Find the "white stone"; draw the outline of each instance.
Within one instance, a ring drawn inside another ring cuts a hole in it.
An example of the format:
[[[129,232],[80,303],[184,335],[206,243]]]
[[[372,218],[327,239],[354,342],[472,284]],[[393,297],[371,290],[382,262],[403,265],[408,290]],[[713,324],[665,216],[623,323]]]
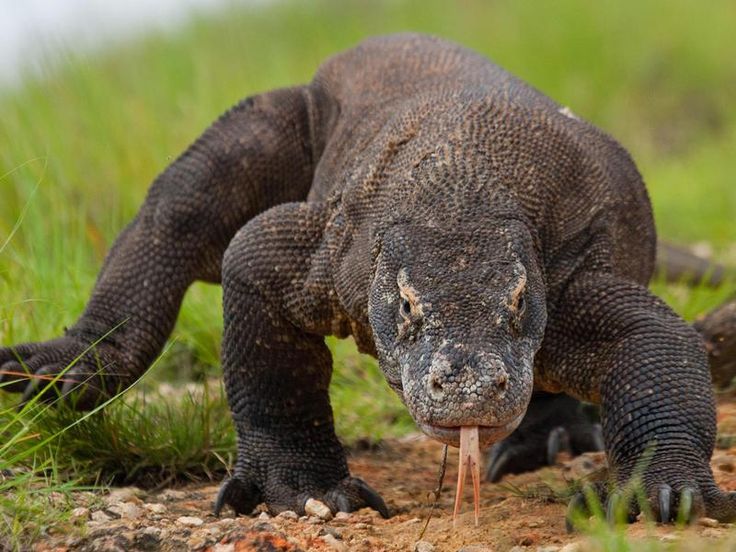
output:
[[[90,509],[83,507],[79,507],[74,509],[73,509],[71,513],[71,517],[73,520],[88,519],[90,515]]]
[[[414,552],[432,552],[436,549],[433,544],[427,541],[420,541],[415,542],[414,548]]]
[[[144,505],[145,509],[154,514],[163,514],[167,512],[167,508],[164,504],[158,503],[148,503]]]
[[[276,517],[282,519],[294,520],[295,521],[299,519],[299,517],[296,513],[296,512],[290,510],[286,510],[279,513]]]
[[[329,508],[322,502],[311,498],[306,501],[305,507],[305,511],[308,515],[317,517],[323,520],[328,520],[332,519],[332,514]]]
[[[204,521],[200,518],[192,516],[182,516],[177,518],[176,522],[181,525],[192,526],[194,527],[203,525]]]
[[[104,512],[100,510],[96,511],[91,514],[91,520],[97,522],[105,522],[110,521],[111,517]]]

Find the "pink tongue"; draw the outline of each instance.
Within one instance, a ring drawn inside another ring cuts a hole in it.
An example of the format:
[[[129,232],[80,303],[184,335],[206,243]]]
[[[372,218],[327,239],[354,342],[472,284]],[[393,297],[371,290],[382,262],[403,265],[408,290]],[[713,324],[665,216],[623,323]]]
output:
[[[455,525],[457,516],[460,510],[465,481],[468,469],[471,471],[473,485],[474,503],[475,525],[478,526],[479,512],[480,482],[480,471],[479,430],[478,426],[463,426],[460,430],[459,470],[453,517],[453,525]]]

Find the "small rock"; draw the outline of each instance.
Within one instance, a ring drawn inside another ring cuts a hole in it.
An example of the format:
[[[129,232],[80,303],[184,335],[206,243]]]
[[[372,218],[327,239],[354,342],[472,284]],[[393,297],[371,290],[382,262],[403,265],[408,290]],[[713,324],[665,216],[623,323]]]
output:
[[[186,498],[186,493],[182,491],[171,489],[166,489],[158,496],[165,501],[169,501],[180,500]]]
[[[347,552],[349,549],[345,544],[341,542],[335,537],[332,535],[328,534],[324,536],[323,535],[322,540],[331,548],[339,552]]]
[[[352,516],[352,514],[347,512],[340,511],[335,514],[334,519],[334,520],[341,521],[345,521],[349,520]]]
[[[316,516],[309,516],[305,522],[305,523],[315,525],[324,523],[324,520]]]
[[[372,529],[371,525],[370,525],[366,523],[355,523],[353,526],[354,528],[359,530]]]
[[[296,513],[296,512],[290,510],[286,510],[279,513],[276,517],[282,519],[294,520],[295,521],[299,519],[299,517]]]
[[[271,518],[271,516],[266,512],[261,512],[259,516],[258,515],[258,519],[263,521],[272,519]]]
[[[422,522],[422,519],[417,517],[405,521],[408,523],[414,524]]]
[[[311,498],[307,500],[305,506],[305,510],[306,514],[317,517],[323,520],[329,520],[333,517],[331,512],[329,508],[322,502]]]
[[[541,546],[537,548],[537,552],[557,552],[561,551],[559,546],[549,545],[546,546]]]
[[[91,515],[91,520],[97,522],[106,522],[111,520],[112,518],[103,511],[99,510],[94,512]]]
[[[161,515],[167,513],[167,508],[164,504],[158,503],[146,503],[144,506],[146,510],[152,513]]]
[[[457,552],[494,552],[491,548],[485,545],[481,544],[472,544],[461,547]]]
[[[119,503],[134,502],[138,504],[141,504],[140,496],[144,496],[145,493],[140,489],[136,487],[124,487],[122,488],[118,488],[111,490],[109,494],[105,498],[105,502],[107,505],[111,505]]]
[[[217,543],[212,548],[212,552],[234,552],[234,545],[233,543],[229,543],[225,544]]]
[[[71,515],[71,519],[75,521],[78,520],[85,520],[89,518],[90,514],[90,509],[83,507],[79,507],[72,510]]]
[[[711,518],[703,517],[698,520],[699,524],[705,527],[709,527],[713,528],[719,526],[719,522],[716,520]]]
[[[139,518],[144,511],[133,502],[122,502],[111,505],[108,510],[113,513],[119,516],[123,519],[135,519]]]
[[[667,534],[660,537],[660,541],[662,542],[671,543],[677,542],[681,539],[678,535],[674,534]]]
[[[182,516],[177,518],[176,522],[182,525],[194,527],[203,525],[204,522],[201,518],[192,516]]]
[[[563,546],[560,550],[560,552],[582,552],[583,549],[581,543],[577,542],[573,542]]]
[[[414,552],[434,552],[435,548],[433,544],[427,541],[420,540],[415,543],[414,548]]]

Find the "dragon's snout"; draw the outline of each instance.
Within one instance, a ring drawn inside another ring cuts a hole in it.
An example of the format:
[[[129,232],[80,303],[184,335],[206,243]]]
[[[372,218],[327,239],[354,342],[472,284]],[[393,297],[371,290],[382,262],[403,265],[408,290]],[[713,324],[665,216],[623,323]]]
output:
[[[425,433],[438,440],[458,447],[460,440],[460,428],[466,426],[478,426],[481,443],[486,445],[504,438],[516,428],[522,419],[532,391],[532,376],[530,364],[523,362],[509,363],[496,353],[472,350],[461,344],[446,344],[431,355],[428,363],[423,368],[413,363],[404,370],[402,376],[405,401],[418,424]]]

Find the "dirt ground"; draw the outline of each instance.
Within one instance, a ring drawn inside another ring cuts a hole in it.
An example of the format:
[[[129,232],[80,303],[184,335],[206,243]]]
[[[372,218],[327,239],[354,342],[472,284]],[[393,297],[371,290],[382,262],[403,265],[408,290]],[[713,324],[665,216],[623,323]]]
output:
[[[388,441],[375,450],[353,452],[350,460],[351,470],[382,493],[394,515],[386,521],[368,509],[324,520],[315,516],[299,518],[291,512],[272,517],[265,513],[240,518],[224,517],[218,519],[210,514],[218,485],[194,485],[157,492],[146,492],[132,487],[116,489],[102,499],[89,494],[79,495],[79,507],[74,514],[82,535],[50,534],[47,540],[35,545],[34,550],[202,550],[214,552],[257,551],[391,551],[398,550],[478,552],[492,550],[567,552],[594,549],[594,543],[579,534],[566,534],[564,521],[565,505],[539,496],[531,497],[519,490],[565,487],[566,482],[602,467],[604,459],[602,454],[590,454],[574,459],[560,457],[559,465],[532,473],[507,477],[499,484],[483,483],[481,487],[482,504],[479,527],[474,526],[470,492],[467,487],[463,513],[453,528],[452,511],[457,463],[451,448],[444,487],[439,504],[421,541],[419,537],[430,509],[430,493],[435,488],[442,451],[441,445],[419,434],[399,440]],[[707,542],[724,550],[736,545],[736,531],[728,524],[719,524],[712,520],[703,520],[684,531],[662,526],[652,527],[639,522],[627,528],[627,536],[634,538],[648,537],[674,543],[695,539],[701,544],[687,549],[697,550]],[[716,449],[712,464],[719,485],[725,490],[736,490],[736,446]],[[721,436],[736,435],[736,399],[720,400],[719,425]]]

